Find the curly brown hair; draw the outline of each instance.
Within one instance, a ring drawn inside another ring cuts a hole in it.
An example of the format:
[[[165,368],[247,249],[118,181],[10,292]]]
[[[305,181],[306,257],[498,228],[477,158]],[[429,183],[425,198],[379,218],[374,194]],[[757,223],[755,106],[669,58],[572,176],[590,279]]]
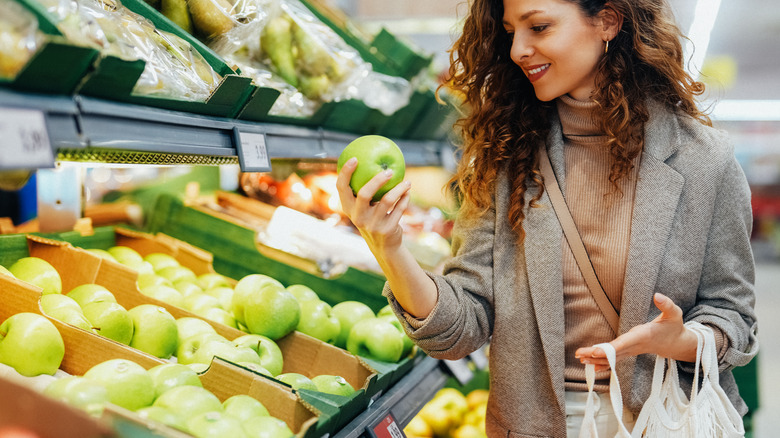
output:
[[[525,235],[522,225],[525,215],[525,195],[530,184],[541,188],[529,202],[532,207],[541,196],[544,185],[538,169],[538,150],[549,134],[551,111],[555,111],[554,103],[537,100],[532,86],[521,69],[510,59],[511,39],[502,25],[504,8],[502,0],[471,0],[470,11],[464,22],[463,32],[450,51],[449,87],[462,96],[466,115],[455,124],[462,135],[458,168],[451,184],[460,203],[460,217],[467,220],[478,217],[491,207],[495,184],[501,169],[512,169],[508,174],[511,186],[509,222],[522,242]],[[607,137],[613,161],[609,178],[615,190],[619,191],[617,183],[631,172],[633,160],[641,153],[644,141],[644,125],[648,118],[646,99],[651,98],[663,103],[672,110],[683,112],[710,126],[711,120],[698,109],[695,98],[704,92],[704,86],[685,71],[682,46],[683,37],[666,0],[563,0],[577,4],[586,17],[594,18],[605,8],[611,8],[623,18],[621,28],[597,66],[596,86],[593,98],[598,104],[598,120]]]

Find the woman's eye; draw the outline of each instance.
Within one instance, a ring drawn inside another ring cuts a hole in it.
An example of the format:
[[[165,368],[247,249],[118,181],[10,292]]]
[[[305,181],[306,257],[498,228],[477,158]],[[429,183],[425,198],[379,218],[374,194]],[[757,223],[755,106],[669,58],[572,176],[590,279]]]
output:
[[[544,31],[546,28],[547,30],[548,25],[544,24],[545,25],[536,25],[531,27],[530,29],[534,32],[538,33]]]

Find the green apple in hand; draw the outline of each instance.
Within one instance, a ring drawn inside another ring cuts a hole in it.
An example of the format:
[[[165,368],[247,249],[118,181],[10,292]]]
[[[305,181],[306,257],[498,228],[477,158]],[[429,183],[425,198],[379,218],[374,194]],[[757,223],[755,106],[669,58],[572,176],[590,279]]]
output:
[[[380,318],[375,318],[371,319],[367,319],[357,322],[351,329],[347,342],[347,350],[356,355],[380,361],[389,362],[397,362],[401,357],[404,348],[402,335],[394,325],[387,321]]]
[[[237,394],[226,399],[223,403],[223,407],[226,414],[243,422],[256,416],[268,416],[269,412],[261,402],[251,396],[243,394]]]
[[[64,402],[69,405],[85,411],[90,414],[98,416],[109,401],[108,391],[102,384],[79,376],[66,376],[56,380],[50,384],[44,389],[43,394]]]
[[[82,308],[84,315],[98,334],[126,345],[129,345],[133,337],[134,325],[132,317],[126,309],[118,303],[109,301],[100,301],[87,304]]]
[[[308,300],[300,303],[301,315],[296,330],[328,343],[335,343],[340,333],[340,323],[338,318],[332,314],[332,310],[331,306],[323,301],[317,300]]]
[[[344,164],[351,158],[356,157],[358,162],[350,181],[350,185],[354,193],[358,192],[364,185],[376,175],[390,169],[393,173],[389,181],[382,186],[373,197],[373,201],[378,201],[390,190],[403,180],[405,173],[405,164],[403,154],[399,147],[391,140],[385,137],[377,135],[367,135],[358,138],[347,145],[341,153],[337,162],[337,171],[341,171]]]
[[[249,347],[256,351],[260,359],[259,365],[268,370],[271,375],[275,376],[281,373],[283,368],[283,355],[281,350],[276,343],[276,342],[265,336],[254,334],[247,334],[234,339],[233,340],[234,345],[242,347]]]
[[[234,438],[245,438],[247,437],[242,425],[241,421],[223,412],[205,412],[188,418],[186,425],[188,430],[195,438],[223,438],[227,437]]]
[[[185,418],[189,418],[205,412],[219,411],[223,411],[222,403],[214,394],[205,388],[188,385],[184,385],[172,388],[162,394],[154,401],[153,406],[160,406],[168,409]]]
[[[133,333],[129,346],[160,358],[167,359],[171,357],[176,350],[178,339],[178,330],[175,318],[164,308],[151,304],[142,304],[127,310],[133,322]]]
[[[37,257],[23,257],[11,265],[8,269],[12,275],[21,280],[27,282],[43,289],[43,294],[58,294],[62,292],[62,283],[60,275],[56,269],[47,261]]]
[[[108,391],[109,400],[114,404],[133,411],[152,404],[155,399],[155,393],[154,384],[146,369],[134,362],[124,359],[111,359],[95,365],[86,372],[83,377],[103,385]]]
[[[245,421],[243,425],[247,438],[292,438],[294,434],[287,424],[280,419],[270,416],[258,416]]]
[[[311,379],[317,388],[318,391],[335,395],[350,396],[356,391],[342,376],[330,375],[317,375]]]
[[[311,379],[304,375],[299,373],[290,372],[277,375],[276,379],[289,385],[294,389],[304,389],[316,391],[318,390],[317,387]]]
[[[362,302],[354,301],[344,301],[336,304],[332,308],[332,314],[339,320],[340,326],[340,332],[335,345],[341,348],[346,348],[348,337],[352,327],[357,322],[362,320],[375,318],[375,315],[371,308]]]
[[[53,375],[62,363],[65,351],[63,339],[54,324],[42,315],[31,313],[23,312],[12,315],[0,324],[0,362],[11,367],[24,376],[32,377],[44,374]]]
[[[156,398],[172,388],[184,385],[197,386],[202,387],[202,383],[197,373],[191,368],[186,365],[177,363],[164,363],[148,369],[148,373],[152,379],[155,392]]]

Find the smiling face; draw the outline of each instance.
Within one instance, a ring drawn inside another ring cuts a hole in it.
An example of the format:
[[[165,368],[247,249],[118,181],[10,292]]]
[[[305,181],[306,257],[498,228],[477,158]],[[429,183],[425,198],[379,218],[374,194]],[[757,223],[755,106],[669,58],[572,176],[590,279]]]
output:
[[[503,25],[512,40],[510,57],[521,68],[533,86],[538,100],[549,101],[567,93],[576,100],[587,100],[595,88],[596,67],[605,50],[605,41],[611,39],[616,31],[603,18],[603,14],[595,18],[587,17],[576,3],[563,0],[503,0],[504,8]]]

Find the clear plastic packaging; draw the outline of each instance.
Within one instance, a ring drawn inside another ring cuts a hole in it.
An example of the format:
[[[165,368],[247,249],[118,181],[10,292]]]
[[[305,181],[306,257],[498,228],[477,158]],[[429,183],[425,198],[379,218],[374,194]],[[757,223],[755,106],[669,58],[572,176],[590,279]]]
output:
[[[41,45],[43,41],[43,35],[38,29],[38,21],[31,13],[18,4],[10,0],[0,0],[0,79],[14,79]]]
[[[185,40],[173,34],[159,30],[147,19],[126,8],[117,0],[41,0],[49,12],[60,19],[58,26],[70,41],[100,50],[103,55],[111,55],[127,60],[145,60],[146,66],[133,91],[134,95],[163,97],[191,101],[205,101],[219,84],[220,77],[199,53]]]
[[[407,104],[412,91],[409,82],[402,78],[375,73],[371,65],[363,60],[355,49],[351,47],[329,27],[318,19],[299,0],[239,0],[231,10],[231,24],[223,34],[210,34],[207,43],[230,64],[236,65],[243,73],[253,78],[256,85],[277,88],[282,94],[271,109],[271,114],[295,117],[304,117],[312,115],[322,102],[356,99],[389,115]],[[197,0],[202,1],[219,2],[228,0]]]

